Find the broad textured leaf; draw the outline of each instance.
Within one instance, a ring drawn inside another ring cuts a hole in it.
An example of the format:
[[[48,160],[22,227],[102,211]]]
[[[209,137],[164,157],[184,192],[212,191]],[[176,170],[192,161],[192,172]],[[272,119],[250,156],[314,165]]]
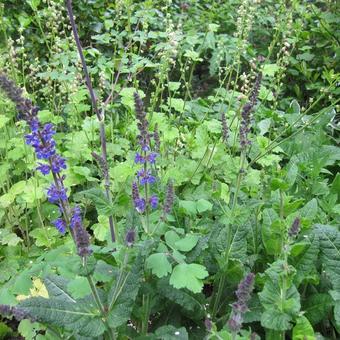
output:
[[[204,266],[197,264],[192,264],[180,263],[174,268],[170,278],[170,284],[174,286],[174,287],[178,289],[182,288],[186,288],[195,293],[201,292],[203,285],[202,279],[208,276],[208,272],[206,270]]]
[[[280,331],[284,331],[290,329],[292,325],[291,324],[292,319],[291,315],[285,313],[277,309],[272,308],[267,310],[262,314],[261,319],[261,325],[266,328],[269,329]]]
[[[109,293],[108,298],[108,305],[110,306],[110,310],[108,320],[110,327],[116,328],[128,321],[134,305],[134,303],[138,293],[141,281],[142,263],[141,255],[137,257],[131,269],[127,270],[120,271]]]
[[[329,277],[333,287],[336,291],[340,291],[340,233],[335,226],[316,224],[314,230],[314,232],[319,236],[320,244],[320,254],[321,262],[323,265],[328,276]]]
[[[47,299],[39,297],[26,299],[18,305],[23,309],[23,310],[37,318],[39,322],[45,323],[61,327],[71,331],[76,331],[79,335],[94,337],[99,336],[106,330],[101,320],[100,312],[94,302],[91,298],[73,303],[58,299]]]
[[[183,290],[179,290],[172,287],[169,283],[168,279],[163,279],[158,282],[157,286],[160,293],[172,302],[177,304],[181,306],[185,310],[189,312],[194,312],[194,317],[199,319],[199,318],[204,316],[204,309],[203,302],[198,299],[203,300],[201,296],[196,296],[198,295],[193,296],[189,293]]]
[[[263,243],[267,253],[270,255],[277,255],[281,252],[283,240],[283,233],[284,227],[283,223],[279,220],[279,216],[274,209],[270,208],[271,209],[264,209],[263,214],[262,238]]]
[[[175,327],[171,325],[167,325],[161,327],[156,330],[155,334],[157,337],[157,339],[164,340],[188,340],[189,338],[188,334],[185,328],[184,327],[178,328]]]
[[[330,295],[325,293],[316,293],[318,294],[309,295],[304,305],[303,304],[303,308],[305,315],[312,324],[315,325],[321,321],[327,318],[327,316],[331,310],[333,303],[332,299]]]
[[[81,192],[83,194],[87,197],[91,199],[95,205],[96,208],[99,215],[110,216],[112,215],[113,211],[113,207],[108,200],[101,189],[94,188]]]
[[[157,253],[150,255],[146,260],[146,265],[148,269],[151,269],[152,273],[156,275],[157,277],[161,278],[168,275],[172,271],[172,267],[170,263],[167,258],[167,255],[164,253]]]
[[[296,324],[293,329],[293,340],[314,340],[315,336],[313,328],[306,317],[305,316],[301,316],[297,318],[296,323]]]
[[[294,273],[293,268],[290,266],[285,269],[286,265],[283,260],[278,260],[271,265],[265,272],[267,277],[263,290],[259,294],[260,300],[265,310],[261,318],[261,322],[262,326],[273,330],[281,331],[290,329],[291,325],[290,323],[293,319],[293,317],[297,316],[300,310],[300,296],[298,290],[292,282],[292,277]]]
[[[310,242],[309,246],[305,250],[293,263],[296,270],[296,276],[294,277],[294,281],[297,286],[299,286],[303,280],[305,278],[312,273],[313,270],[315,270],[315,264],[318,256],[319,250],[319,239],[318,235],[314,234],[307,235]]]
[[[67,302],[75,303],[77,301],[76,300],[72,298],[72,297],[67,290],[67,286],[69,282],[70,281],[60,276],[54,275],[49,275],[44,279],[44,283],[50,298],[54,298]]]

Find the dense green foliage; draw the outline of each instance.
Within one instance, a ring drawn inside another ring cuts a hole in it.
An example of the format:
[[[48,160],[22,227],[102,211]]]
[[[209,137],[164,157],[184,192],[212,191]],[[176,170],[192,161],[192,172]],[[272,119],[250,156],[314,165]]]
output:
[[[0,317],[0,339],[129,339],[336,339],[340,337],[340,156],[339,115],[340,16],[337,1],[262,0],[198,1],[73,0],[73,9],[86,61],[98,103],[97,115],[90,97],[64,0],[0,0],[0,73],[8,75],[40,109],[38,116],[41,124],[54,123],[56,147],[67,163],[64,182],[70,204],[81,207],[83,224],[90,235],[92,255],[79,257],[71,232],[61,235],[52,223],[63,213],[47,199],[47,189],[53,179],[52,174],[44,176],[37,170],[37,159],[33,148],[24,141],[30,129],[4,91],[0,92],[0,306],[9,304],[14,312]],[[160,147],[157,151],[157,135],[151,145],[159,154],[151,168],[156,183],[139,190],[149,200],[149,189],[159,198],[158,209],[138,209],[130,189],[141,166],[135,162],[135,153],[139,152],[136,91],[144,103],[149,132],[159,134]],[[106,139],[108,178],[100,158],[104,135]],[[236,301],[247,304],[247,310],[237,312]],[[113,222],[116,240],[112,241],[109,219]],[[174,201],[171,205],[171,184],[174,188]],[[25,316],[16,318],[16,309]]]

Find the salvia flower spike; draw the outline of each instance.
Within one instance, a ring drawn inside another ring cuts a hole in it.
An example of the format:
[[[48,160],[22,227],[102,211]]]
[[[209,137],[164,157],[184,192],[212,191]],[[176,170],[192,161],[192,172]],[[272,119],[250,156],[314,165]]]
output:
[[[75,207],[72,211],[69,204],[67,194],[67,190],[64,185],[65,175],[62,175],[62,171],[66,169],[66,160],[56,152],[56,143],[54,139],[55,131],[53,124],[49,123],[42,125],[38,118],[39,107],[33,105],[31,101],[22,96],[23,91],[19,88],[10,80],[4,74],[0,74],[0,87],[15,104],[21,118],[27,122],[31,130],[31,132],[25,136],[26,144],[30,145],[34,148],[37,159],[44,161],[38,163],[37,170],[44,175],[51,173],[54,181],[47,190],[47,197],[50,202],[58,205],[63,217],[62,216],[51,222],[61,234],[65,234],[68,222],[77,248],[78,254],[83,257],[92,254],[89,245],[89,235],[83,226],[79,207]]]
[[[237,298],[238,298],[236,302],[232,304],[232,311],[231,316],[228,322],[228,326],[231,331],[235,333],[239,332],[241,328],[243,321],[243,315],[248,309],[247,305],[252,293],[254,282],[255,276],[253,273],[249,273],[239,284],[236,293]]]
[[[251,93],[248,101],[243,107],[241,114],[240,132],[240,146],[242,150],[246,149],[247,145],[251,143],[248,137],[248,133],[250,132],[251,120],[251,114],[253,109],[256,104],[260,88],[262,77],[262,73],[260,72],[257,76]]]

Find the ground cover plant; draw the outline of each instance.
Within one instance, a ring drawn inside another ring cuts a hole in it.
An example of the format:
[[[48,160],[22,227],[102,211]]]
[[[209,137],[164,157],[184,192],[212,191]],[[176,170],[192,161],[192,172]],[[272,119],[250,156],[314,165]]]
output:
[[[228,1],[34,0],[0,2],[1,19],[0,51],[0,339],[270,339],[338,339],[340,332],[340,206],[339,89],[340,17],[337,1],[232,0]]]

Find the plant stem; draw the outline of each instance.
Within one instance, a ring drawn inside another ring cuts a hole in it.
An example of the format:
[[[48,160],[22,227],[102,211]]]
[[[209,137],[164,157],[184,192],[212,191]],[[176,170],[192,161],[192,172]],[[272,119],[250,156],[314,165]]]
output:
[[[90,286],[93,297],[100,311],[102,318],[102,320],[104,324],[107,329],[109,338],[110,340],[114,340],[115,336],[114,332],[109,325],[107,319],[107,313],[102,303],[100,298],[96,287],[91,275],[88,272],[87,259],[85,258],[87,257],[83,258],[83,265],[85,268],[87,273],[86,277]]]
[[[104,167],[107,171],[103,171],[104,180],[105,184],[105,195],[109,202],[113,202],[109,188],[110,188],[110,179],[108,171],[107,155],[106,143],[105,128],[104,119],[105,115],[103,110],[100,112],[97,105],[97,100],[92,84],[89,74],[83,51],[80,40],[76,24],[74,18],[72,6],[72,0],[66,0],[66,6],[74,37],[77,47],[79,56],[81,60],[83,70],[87,87],[89,92],[92,104],[93,110],[94,110],[98,120],[100,128],[100,135],[102,158]],[[115,228],[113,217],[111,214],[109,217],[109,223],[112,243],[116,241]]]

